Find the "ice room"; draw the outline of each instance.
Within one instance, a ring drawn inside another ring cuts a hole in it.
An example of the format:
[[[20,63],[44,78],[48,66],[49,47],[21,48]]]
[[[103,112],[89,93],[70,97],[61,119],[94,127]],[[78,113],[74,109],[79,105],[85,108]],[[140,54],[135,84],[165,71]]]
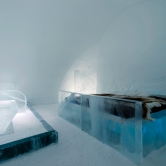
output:
[[[0,165],[5,166],[99,166],[134,166],[138,165],[147,166],[165,166],[166,160],[166,63],[166,0],[161,0],[0,0],[0,7]]]

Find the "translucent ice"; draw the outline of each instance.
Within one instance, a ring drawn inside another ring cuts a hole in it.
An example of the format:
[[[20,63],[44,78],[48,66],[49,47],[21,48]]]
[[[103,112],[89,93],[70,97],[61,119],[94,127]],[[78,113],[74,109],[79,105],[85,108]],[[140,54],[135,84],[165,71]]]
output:
[[[18,106],[16,102],[14,101],[16,100],[1,100],[0,103],[0,134],[3,134],[7,128],[10,124],[12,120],[17,113],[18,109]]]
[[[148,155],[154,150],[157,150],[166,144],[166,109],[159,112],[153,113],[151,115],[152,118],[156,119],[155,121],[151,121],[142,119],[142,103],[138,101],[122,99],[104,96],[94,95],[90,95],[78,93],[62,91],[59,91],[59,115],[73,124],[80,128],[87,133],[92,136],[112,147],[137,164],[139,163]]]

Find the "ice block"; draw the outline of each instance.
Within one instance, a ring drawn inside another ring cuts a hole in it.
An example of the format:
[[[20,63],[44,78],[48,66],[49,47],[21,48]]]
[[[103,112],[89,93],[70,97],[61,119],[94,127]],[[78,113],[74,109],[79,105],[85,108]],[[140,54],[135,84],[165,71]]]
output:
[[[0,134],[3,134],[6,130],[7,128],[10,124],[12,120],[17,113],[18,109],[18,106],[16,102],[14,101],[16,100],[1,100],[0,103]]]

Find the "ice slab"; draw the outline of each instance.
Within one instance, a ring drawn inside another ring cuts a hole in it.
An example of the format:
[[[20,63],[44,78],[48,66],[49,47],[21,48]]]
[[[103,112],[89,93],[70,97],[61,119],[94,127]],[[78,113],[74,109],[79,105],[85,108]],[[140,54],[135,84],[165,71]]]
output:
[[[0,134],[6,133],[5,132],[7,128],[10,124],[12,121],[12,120],[17,113],[18,109],[18,106],[16,102],[14,101],[16,100],[1,100],[0,103]]]

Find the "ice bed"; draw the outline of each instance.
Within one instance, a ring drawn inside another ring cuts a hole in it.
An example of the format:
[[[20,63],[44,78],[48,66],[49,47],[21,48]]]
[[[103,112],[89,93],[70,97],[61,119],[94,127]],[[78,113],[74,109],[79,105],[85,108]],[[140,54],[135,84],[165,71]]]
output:
[[[59,115],[66,120],[78,127],[85,132],[101,141],[106,144],[114,148],[135,163],[138,164],[149,154],[154,150],[158,149],[166,144],[166,110],[164,109],[157,112],[151,114],[152,119],[153,118],[157,120],[153,121],[142,119],[142,102],[135,100],[131,100],[111,97],[95,95],[91,95],[71,92],[63,91],[59,91]],[[130,114],[127,113],[130,112]]]

